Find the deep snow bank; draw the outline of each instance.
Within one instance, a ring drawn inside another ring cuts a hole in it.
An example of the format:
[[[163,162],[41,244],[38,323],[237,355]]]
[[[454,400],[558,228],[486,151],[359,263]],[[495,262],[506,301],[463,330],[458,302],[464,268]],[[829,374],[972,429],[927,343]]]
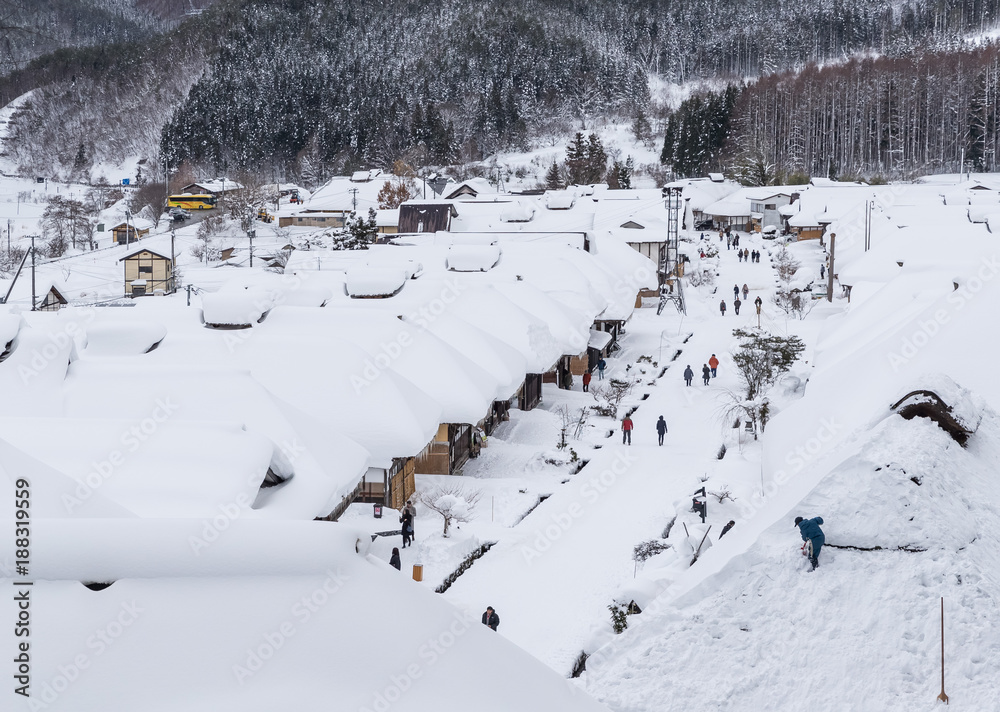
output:
[[[616,710],[789,710],[806,708],[856,710],[917,710],[934,708],[939,682],[939,599],[944,596],[947,621],[948,693],[955,708],[975,710],[1000,709],[994,671],[1000,666],[1000,595],[996,571],[1000,562],[1000,531],[995,525],[1000,499],[995,470],[1000,454],[997,414],[987,411],[979,430],[964,450],[931,421],[890,416],[851,438],[838,452],[840,460],[787,516],[770,511],[772,522],[750,546],[705,578],[692,568],[691,577],[702,578],[676,599],[666,594],[640,616],[631,618],[629,630],[591,658],[583,682],[586,690]],[[807,572],[792,519],[795,515],[824,517],[827,543],[859,549],[824,548],[817,572]]]

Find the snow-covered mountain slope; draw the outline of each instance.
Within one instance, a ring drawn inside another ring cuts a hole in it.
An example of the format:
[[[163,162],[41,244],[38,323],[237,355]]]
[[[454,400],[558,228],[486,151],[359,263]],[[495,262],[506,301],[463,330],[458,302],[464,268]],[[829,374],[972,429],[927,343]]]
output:
[[[840,460],[787,515],[770,510],[772,522],[746,551],[733,556],[738,540],[711,549],[705,559],[731,557],[723,566],[672,601],[666,595],[639,616],[633,616],[630,630],[589,660],[584,688],[616,710],[711,709],[722,710],[771,709],[917,710],[933,708],[940,680],[939,605],[945,598],[947,692],[960,709],[997,709],[1000,704],[994,673],[1000,663],[1000,595],[997,572],[1000,561],[1000,531],[995,525],[1000,499],[995,473],[1000,454],[997,414],[989,411],[965,450],[931,421],[891,415],[840,450]],[[820,555],[820,569],[811,573],[799,550],[800,538],[792,523],[794,515],[824,517],[828,545]]]

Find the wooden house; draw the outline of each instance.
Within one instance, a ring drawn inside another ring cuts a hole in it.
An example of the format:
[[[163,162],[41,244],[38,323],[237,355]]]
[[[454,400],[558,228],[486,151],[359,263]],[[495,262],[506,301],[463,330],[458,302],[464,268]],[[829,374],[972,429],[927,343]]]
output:
[[[543,374],[536,374],[530,373],[525,375],[525,380],[518,392],[517,397],[519,409],[525,411],[531,410],[536,407],[541,402]]]
[[[389,467],[370,467],[353,495],[346,503],[355,502],[379,504],[399,511],[415,492],[416,458],[394,458]]]
[[[36,305],[36,310],[41,311],[57,311],[67,304],[68,300],[62,295],[55,285],[52,285],[42,298]]]
[[[242,185],[235,181],[230,180],[223,178],[204,181],[201,181],[187,185],[180,190],[179,193],[202,194],[206,194],[221,197],[228,193],[242,188]]]
[[[130,220],[109,228],[113,235],[113,241],[120,245],[129,244],[135,242],[149,234],[153,225],[147,221],[140,219]]]
[[[147,249],[140,249],[119,260],[124,264],[124,285],[125,295],[133,297],[171,293],[175,288],[173,272],[173,261],[168,257]]]
[[[451,227],[451,219],[458,216],[457,210],[453,204],[448,202],[407,202],[399,206],[398,233],[424,233],[449,232]]]
[[[304,210],[291,216],[282,216],[278,218],[279,227],[296,227],[343,228],[352,210],[332,209],[334,210]]]
[[[415,467],[417,472],[424,474],[454,475],[461,474],[461,469],[470,457],[478,456],[478,440],[474,426],[467,424],[441,424],[432,440],[425,449],[416,459]]]

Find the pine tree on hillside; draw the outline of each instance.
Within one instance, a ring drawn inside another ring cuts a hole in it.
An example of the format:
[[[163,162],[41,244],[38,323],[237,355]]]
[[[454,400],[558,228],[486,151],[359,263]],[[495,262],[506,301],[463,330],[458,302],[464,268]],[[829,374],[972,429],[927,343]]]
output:
[[[592,133],[585,139],[582,133],[578,132],[567,149],[567,157],[565,163],[568,182],[575,185],[585,185],[597,183],[604,179],[607,163],[607,154],[598,136]]]
[[[547,190],[559,190],[563,188],[564,184],[562,178],[562,174],[556,161],[554,160],[545,175],[545,186]]]
[[[585,183],[587,172],[587,143],[582,133],[577,132],[566,150],[565,166],[568,183],[577,185]]]

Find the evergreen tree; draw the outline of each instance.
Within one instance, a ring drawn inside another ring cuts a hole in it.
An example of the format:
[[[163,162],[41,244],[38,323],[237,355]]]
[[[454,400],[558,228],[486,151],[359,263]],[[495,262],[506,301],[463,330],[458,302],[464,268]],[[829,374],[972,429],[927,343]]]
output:
[[[564,186],[560,169],[556,161],[554,159],[545,176],[545,186],[547,190],[561,190]]]
[[[343,228],[333,235],[332,249],[339,250],[358,250],[367,249],[370,244],[374,243],[377,236],[376,210],[369,208],[367,219],[359,217],[355,213],[351,213]]]
[[[584,184],[588,175],[587,166],[587,143],[582,133],[577,132],[566,151],[565,165],[567,180],[569,184],[576,185]]]

